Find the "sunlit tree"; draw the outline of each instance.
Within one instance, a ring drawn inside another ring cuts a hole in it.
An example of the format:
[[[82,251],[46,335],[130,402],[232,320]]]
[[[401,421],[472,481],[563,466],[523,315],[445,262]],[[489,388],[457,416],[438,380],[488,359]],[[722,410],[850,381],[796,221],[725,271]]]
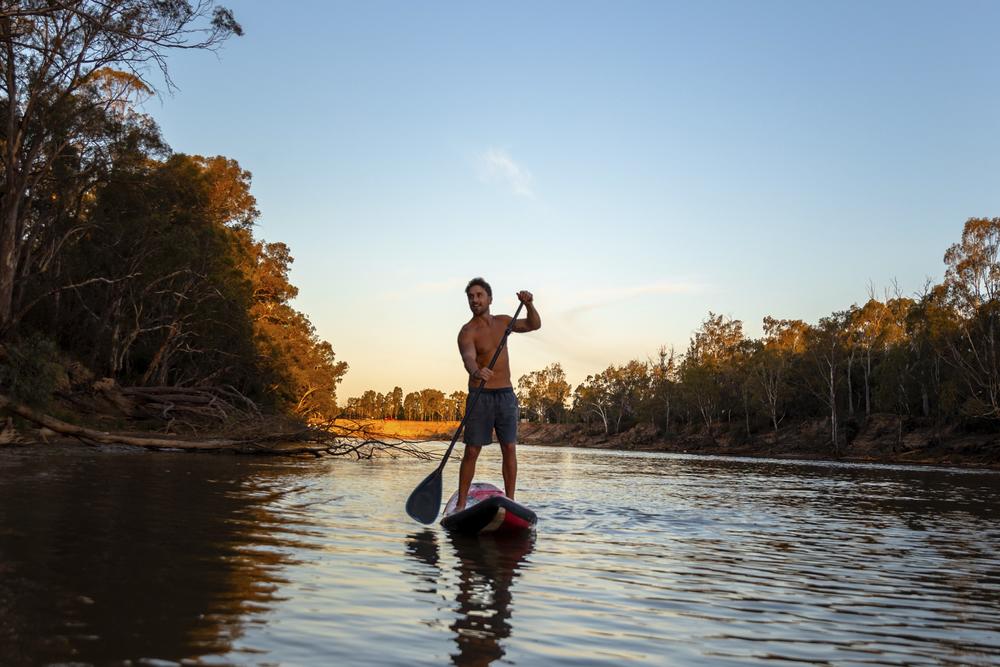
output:
[[[545,422],[557,422],[563,419],[571,389],[561,365],[556,362],[539,371],[534,371],[521,377],[518,381],[518,397],[521,405],[533,419]]]

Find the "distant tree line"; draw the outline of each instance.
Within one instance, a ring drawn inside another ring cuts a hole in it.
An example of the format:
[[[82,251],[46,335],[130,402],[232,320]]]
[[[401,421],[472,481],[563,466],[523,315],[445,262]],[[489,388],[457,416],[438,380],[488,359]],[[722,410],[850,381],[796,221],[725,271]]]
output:
[[[448,395],[439,390],[429,388],[404,394],[402,389],[397,386],[390,392],[382,393],[367,389],[360,397],[348,398],[343,409],[343,416],[360,419],[391,419],[425,421],[441,421],[460,420],[464,413],[467,393],[460,391],[455,391]]]
[[[1000,218],[976,218],[966,221],[960,241],[949,247],[943,258],[947,269],[942,284],[928,284],[917,297],[888,292],[879,298],[871,288],[868,300],[810,323],[801,320],[764,317],[761,338],[746,338],[742,321],[710,312],[681,354],[661,347],[656,358],[609,366],[571,389],[558,362],[520,377],[516,387],[524,419],[545,422],[588,422],[613,435],[643,422],[654,424],[663,433],[688,428],[711,434],[725,430],[733,434],[780,433],[784,425],[805,420],[823,420],[832,450],[836,453],[860,422],[875,413],[895,415],[901,428],[904,420],[994,429],[1000,426]],[[359,416],[376,416],[367,406],[376,404],[352,398]],[[423,412],[419,419],[434,419],[434,412]],[[450,415],[461,418],[460,402]]]
[[[859,420],[878,413],[930,423],[978,425],[990,429],[1000,424],[1000,218],[977,218],[966,221],[960,241],[945,252],[946,275],[942,284],[929,284],[915,298],[889,293],[879,300],[872,289],[868,301],[820,319],[818,323],[764,317],[762,338],[746,338],[741,321],[710,312],[682,355],[662,348],[656,360],[635,360],[588,377],[572,392],[572,418],[597,422],[610,434],[645,420],[656,424],[662,431],[697,426],[710,433],[722,428],[753,434],[767,429],[777,434],[787,421],[822,418],[828,426],[830,447],[837,452]]]
[[[153,93],[145,68],[158,65],[168,82],[165,55],[175,48],[213,48],[241,29],[229,11],[210,2],[120,0],[49,2],[25,0],[0,9],[0,389],[25,398],[44,394],[47,371],[57,357],[84,364],[100,376],[135,385],[226,385],[262,403],[303,416],[335,415],[337,384],[348,368],[318,336],[308,318],[289,304],[298,291],[287,279],[292,258],[286,245],[256,239],[253,227],[259,216],[250,187],[250,174],[232,159],[172,153],[153,120],[136,105]]]

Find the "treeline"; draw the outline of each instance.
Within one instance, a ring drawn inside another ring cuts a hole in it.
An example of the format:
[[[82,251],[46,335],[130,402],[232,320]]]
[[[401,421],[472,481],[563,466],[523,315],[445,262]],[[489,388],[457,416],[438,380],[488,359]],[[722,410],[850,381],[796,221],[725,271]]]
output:
[[[466,391],[456,391],[446,395],[443,391],[430,388],[404,394],[401,388],[397,386],[390,392],[383,393],[368,389],[359,397],[348,398],[344,409],[344,416],[357,419],[400,419],[421,421],[462,420],[468,395]],[[560,364],[555,363],[545,369],[522,376],[518,382],[517,392],[523,418],[546,421],[565,421],[567,415],[566,404],[570,389]]]
[[[517,391],[524,419],[549,422],[590,422],[612,435],[642,423],[652,423],[664,434],[682,430],[750,437],[767,431],[778,435],[787,424],[819,419],[825,424],[832,451],[836,454],[863,420],[874,413],[895,415],[901,430],[905,421],[993,429],[1000,427],[1000,218],[967,220],[960,240],[945,252],[946,274],[942,284],[928,284],[920,295],[887,294],[830,314],[814,324],[795,319],[763,318],[763,337],[747,338],[741,321],[710,312],[681,354],[663,347],[655,359],[637,359],[622,365],[611,365],[572,388],[558,362],[518,378]],[[367,401],[354,404],[359,416],[374,416]]]
[[[229,158],[173,154],[154,121],[137,106],[154,91],[143,76],[149,64],[165,70],[165,55],[173,48],[211,49],[241,30],[230,12],[209,2],[106,0],[6,3],[0,11],[0,186],[0,388],[23,399],[43,400],[55,382],[54,363],[79,363],[124,385],[227,386],[264,405],[305,416],[335,416],[337,384],[348,368],[319,337],[307,317],[289,305],[297,290],[287,279],[292,258],[285,244],[264,242],[253,234],[259,212],[250,189],[250,174]]]
[[[424,421],[439,421],[460,420],[464,413],[467,392],[455,391],[448,395],[437,389],[425,389],[404,394],[402,389],[397,386],[390,392],[383,393],[368,389],[359,397],[348,398],[343,409],[344,416],[357,419],[394,419]]]
[[[861,420],[875,413],[889,413],[903,420],[997,428],[1000,417],[1000,218],[967,220],[960,240],[945,252],[946,275],[942,284],[928,284],[919,296],[886,295],[833,313],[816,323],[764,317],[762,338],[746,338],[741,321],[710,313],[681,355],[662,348],[657,359],[632,361],[587,377],[572,393],[571,419],[597,421],[610,434],[646,420],[664,430],[697,427],[709,433],[724,429],[749,435],[766,430],[776,433],[789,421],[824,419],[832,449],[836,453]]]
[[[359,419],[398,419],[422,421],[461,420],[464,414],[468,393],[464,391],[455,391],[447,395],[443,391],[430,388],[404,394],[401,388],[397,386],[390,392],[383,393],[368,389],[359,397],[348,398],[344,410],[344,416]],[[518,382],[517,392],[523,418],[547,421],[564,421],[566,417],[566,401],[571,386],[565,381],[565,374],[560,365],[555,363],[545,369],[522,376]]]

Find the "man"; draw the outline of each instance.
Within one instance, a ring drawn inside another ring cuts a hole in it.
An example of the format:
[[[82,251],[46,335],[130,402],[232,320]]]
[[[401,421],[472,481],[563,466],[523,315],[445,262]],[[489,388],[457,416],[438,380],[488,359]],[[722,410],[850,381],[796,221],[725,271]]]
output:
[[[464,430],[464,455],[461,463],[456,511],[464,509],[481,447],[491,443],[494,429],[501,449],[505,495],[513,500],[516,488],[517,463],[515,450],[519,408],[512,386],[508,353],[505,345],[492,370],[487,367],[503,336],[511,316],[491,314],[492,292],[490,285],[480,276],[471,280],[466,287],[466,294],[472,317],[461,329],[458,336],[458,344],[463,363],[469,375],[469,396],[466,407],[471,404],[474,390],[485,380],[485,385],[472,411],[467,417]],[[522,333],[537,330],[541,325],[540,317],[533,304],[533,295],[527,291],[521,291],[516,294],[527,310],[527,317],[514,322],[512,331]]]

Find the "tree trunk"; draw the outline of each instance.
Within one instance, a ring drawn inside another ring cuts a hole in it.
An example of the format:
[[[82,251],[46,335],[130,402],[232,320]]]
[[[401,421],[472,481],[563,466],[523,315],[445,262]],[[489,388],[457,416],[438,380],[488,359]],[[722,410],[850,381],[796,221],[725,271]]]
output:
[[[744,411],[744,417],[746,433],[748,439],[751,435],[749,417],[749,392],[747,383],[745,381],[741,387],[741,394]]]
[[[605,430],[605,436],[610,434],[609,424],[607,416],[605,411],[602,407],[598,407],[595,411],[602,420]]]
[[[835,383],[834,366],[831,362],[829,365],[829,379],[831,418],[831,432],[833,452],[835,455],[839,454],[838,441],[838,428],[836,406]]]
[[[18,207],[17,202],[10,201],[17,196],[12,190],[8,180],[7,188],[2,197],[3,203],[0,215],[0,338],[12,326],[13,304],[13,298],[18,260],[17,228],[18,224]]]
[[[870,351],[866,356],[866,361],[864,378],[865,386],[865,415],[867,418],[870,414],[870,388],[871,366],[871,356]]]
[[[163,342],[154,355],[140,382],[141,385],[146,385],[150,383],[154,374],[161,369],[161,365],[165,366],[166,359],[169,355],[168,349],[177,332],[177,324],[176,321],[170,325]],[[164,380],[160,384],[167,384]],[[161,376],[161,380],[166,379]]]
[[[847,385],[848,407],[848,412],[850,417],[854,417],[854,402],[853,395],[852,376],[854,352],[852,347],[851,355],[847,358]]]
[[[18,261],[18,222],[21,197],[18,186],[19,163],[17,149],[17,139],[18,113],[20,93],[15,72],[15,58],[11,20],[11,16],[0,17],[0,32],[6,48],[4,73],[7,102],[7,116],[4,121],[6,126],[3,138],[5,182],[4,191],[0,197],[0,260],[0,340],[4,337],[12,323],[14,287]]]

